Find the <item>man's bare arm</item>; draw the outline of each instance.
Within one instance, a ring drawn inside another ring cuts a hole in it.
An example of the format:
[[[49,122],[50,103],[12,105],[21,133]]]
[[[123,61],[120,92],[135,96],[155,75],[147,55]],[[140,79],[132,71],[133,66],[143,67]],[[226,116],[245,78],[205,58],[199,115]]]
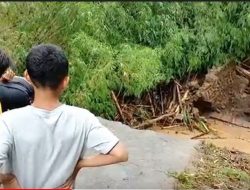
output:
[[[0,174],[0,184],[2,184],[4,188],[9,188],[14,189],[12,188],[16,189],[20,189],[21,187],[18,182],[16,178],[13,174]]]
[[[94,156],[89,157],[84,159],[79,160],[72,175],[70,177],[60,188],[72,188],[72,186],[78,173],[80,170],[81,169],[85,167],[95,167],[113,164],[121,162],[124,162],[128,160],[128,152],[124,145],[123,144],[119,142],[108,154],[101,154]]]
[[[124,162],[128,160],[128,152],[124,145],[123,144],[119,142],[108,154],[101,154],[83,159],[78,162],[78,168],[89,167],[95,167],[107,165],[113,164],[121,162]]]

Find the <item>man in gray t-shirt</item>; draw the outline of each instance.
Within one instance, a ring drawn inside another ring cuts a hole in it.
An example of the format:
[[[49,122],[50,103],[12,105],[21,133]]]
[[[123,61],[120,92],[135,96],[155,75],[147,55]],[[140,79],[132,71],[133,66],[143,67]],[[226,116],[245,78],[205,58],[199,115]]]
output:
[[[5,173],[1,168],[7,161],[8,168],[7,172],[14,175],[19,188],[55,188],[67,185],[71,186],[79,170],[84,167],[90,167],[101,166],[126,161],[128,158],[128,154],[125,148],[114,134],[102,125],[94,115],[85,109],[59,103],[59,97],[66,88],[68,84],[68,61],[64,53],[58,46],[48,44],[46,45],[39,45],[32,48],[27,57],[26,62],[27,71],[26,78],[33,84],[35,93],[34,101],[32,105],[5,112],[0,117],[0,182],[3,181]],[[93,148],[101,153],[97,155],[87,158],[84,157],[85,149]]]

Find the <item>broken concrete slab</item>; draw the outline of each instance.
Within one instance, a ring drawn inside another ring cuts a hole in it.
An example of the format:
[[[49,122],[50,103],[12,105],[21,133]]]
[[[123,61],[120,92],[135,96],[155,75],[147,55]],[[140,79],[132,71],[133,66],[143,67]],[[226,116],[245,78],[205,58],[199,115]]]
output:
[[[174,178],[169,176],[167,172],[179,172],[184,170],[189,165],[191,160],[195,153],[195,148],[199,143],[201,141],[178,139],[167,135],[159,134],[153,131],[147,130],[135,130],[119,122],[108,121],[100,118],[101,122],[107,127],[127,145],[129,152],[129,162],[96,168],[90,168],[82,169],[76,181],[76,189],[90,188],[101,189],[105,188],[108,189],[119,189],[123,188],[128,189],[170,189],[174,188],[175,182]]]

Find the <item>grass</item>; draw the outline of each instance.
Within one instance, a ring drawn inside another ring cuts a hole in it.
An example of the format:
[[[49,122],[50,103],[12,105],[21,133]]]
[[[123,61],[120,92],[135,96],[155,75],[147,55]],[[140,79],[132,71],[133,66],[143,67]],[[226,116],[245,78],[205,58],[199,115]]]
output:
[[[230,151],[226,149],[222,149],[217,147],[212,144],[207,144],[203,143],[199,149],[200,154],[199,159],[194,162],[194,169],[185,170],[184,172],[169,174],[177,179],[177,189],[210,189],[208,188],[217,189],[233,190],[240,189],[246,189],[250,190],[250,155],[245,154],[237,151]]]

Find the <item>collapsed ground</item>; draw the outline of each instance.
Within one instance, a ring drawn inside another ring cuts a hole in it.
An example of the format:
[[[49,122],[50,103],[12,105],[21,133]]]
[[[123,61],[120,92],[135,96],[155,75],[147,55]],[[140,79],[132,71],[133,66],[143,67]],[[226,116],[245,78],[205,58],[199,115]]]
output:
[[[202,133],[192,138],[198,138],[213,132],[207,119],[213,119],[227,123],[227,124],[250,129],[250,58],[246,58],[242,63],[238,64],[232,61],[223,66],[211,69],[204,75],[190,75],[185,80],[179,81],[173,81],[168,84],[161,84],[154,89],[143,94],[140,98],[132,97],[127,97],[121,94],[112,92],[112,97],[117,107],[118,113],[115,119],[121,121],[137,129],[142,129],[151,128],[157,126],[163,129],[169,129],[178,126],[182,126],[193,131],[198,130]]]
[[[198,139],[203,139],[204,144],[198,149],[199,156],[194,163],[194,167],[183,172],[171,174],[177,179],[176,189],[247,189],[250,185],[250,82],[250,57],[239,64],[232,61],[226,65],[212,69],[204,75],[198,75],[190,76],[181,81],[173,81],[169,85],[161,84],[155,89],[144,94],[141,98],[129,97],[125,97],[120,94],[111,93],[114,101],[115,101],[118,111],[116,119],[124,122],[137,129],[151,129],[158,132],[172,135],[184,138]]]

